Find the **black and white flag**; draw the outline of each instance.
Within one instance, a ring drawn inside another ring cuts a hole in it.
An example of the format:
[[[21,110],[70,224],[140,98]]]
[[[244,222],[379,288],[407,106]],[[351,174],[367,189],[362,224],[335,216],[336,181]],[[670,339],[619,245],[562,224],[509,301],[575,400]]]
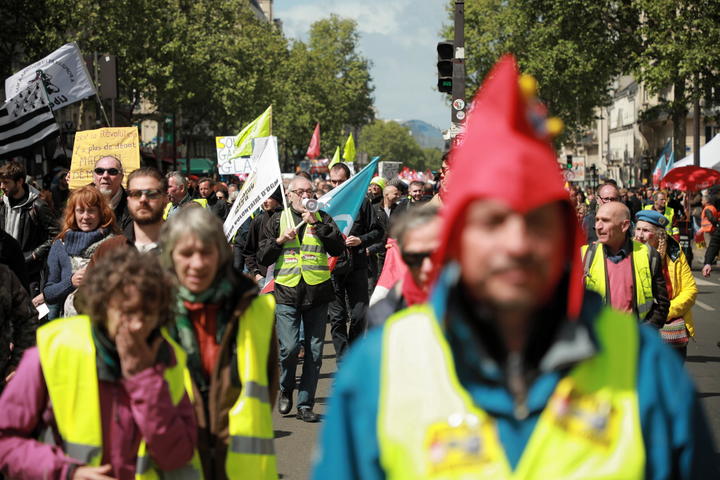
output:
[[[39,79],[22,90],[0,107],[0,157],[10,156],[15,152],[31,147],[45,140],[60,131],[49,104],[47,94]]]

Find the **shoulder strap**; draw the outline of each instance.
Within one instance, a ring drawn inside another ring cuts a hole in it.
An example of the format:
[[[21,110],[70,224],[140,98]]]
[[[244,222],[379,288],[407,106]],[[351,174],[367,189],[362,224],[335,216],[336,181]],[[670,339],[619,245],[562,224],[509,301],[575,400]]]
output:
[[[598,246],[598,243],[594,243],[589,245],[585,255],[583,267],[583,271],[584,277],[588,275],[592,262]]]

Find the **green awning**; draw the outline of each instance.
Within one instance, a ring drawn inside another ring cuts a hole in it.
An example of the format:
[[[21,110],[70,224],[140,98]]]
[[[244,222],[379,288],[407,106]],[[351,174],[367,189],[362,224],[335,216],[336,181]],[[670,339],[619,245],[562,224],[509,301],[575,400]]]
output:
[[[190,174],[209,174],[215,171],[215,164],[214,160],[207,158],[190,158]],[[182,172],[186,172],[186,158],[178,158],[177,160],[178,170]]]

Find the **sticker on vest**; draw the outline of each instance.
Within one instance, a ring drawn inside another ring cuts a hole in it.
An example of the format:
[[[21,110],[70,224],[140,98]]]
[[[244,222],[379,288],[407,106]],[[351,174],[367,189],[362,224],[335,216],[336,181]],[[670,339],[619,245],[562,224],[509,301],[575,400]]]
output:
[[[305,253],[302,255],[302,259],[305,261],[313,261],[317,259],[316,255],[312,254]]]
[[[618,425],[618,415],[610,399],[610,392],[600,391],[589,394],[582,393],[573,385],[570,379],[566,378],[558,386],[549,403],[549,413],[553,424],[572,436],[579,437],[597,444],[609,446],[613,439],[617,439]]]
[[[288,264],[293,264],[298,263],[298,259],[294,257],[286,257],[283,259],[283,263]]]
[[[455,472],[461,470],[476,467],[492,460],[487,447],[492,444],[492,439],[488,437],[493,434],[492,428],[486,423],[481,422],[476,415],[453,414],[449,417],[448,421],[433,423],[428,429],[425,436],[425,447],[429,473],[435,474]]]

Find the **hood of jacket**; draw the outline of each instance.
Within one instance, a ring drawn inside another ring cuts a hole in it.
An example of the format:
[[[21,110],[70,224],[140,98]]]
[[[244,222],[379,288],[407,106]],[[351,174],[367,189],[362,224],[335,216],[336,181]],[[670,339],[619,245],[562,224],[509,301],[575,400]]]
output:
[[[556,260],[567,263],[566,268],[570,273],[567,304],[569,318],[576,318],[579,313],[583,295],[582,270],[580,251],[584,238],[577,220],[553,149],[542,130],[546,119],[537,117],[537,100],[532,104],[522,92],[519,83],[520,78],[514,57],[507,55],[496,64],[479,90],[468,115],[463,142],[450,152],[448,187],[443,199],[441,242],[435,258],[436,274],[456,256],[458,231],[462,231],[465,210],[475,200],[491,199],[499,201],[522,214],[553,202],[565,203],[568,247],[565,257]]]
[[[37,189],[30,185],[24,184],[28,189],[28,196],[26,200],[19,204],[11,207],[8,195],[3,195],[2,199],[7,209],[11,208],[22,209],[30,207],[33,203],[39,196],[40,193]]]

